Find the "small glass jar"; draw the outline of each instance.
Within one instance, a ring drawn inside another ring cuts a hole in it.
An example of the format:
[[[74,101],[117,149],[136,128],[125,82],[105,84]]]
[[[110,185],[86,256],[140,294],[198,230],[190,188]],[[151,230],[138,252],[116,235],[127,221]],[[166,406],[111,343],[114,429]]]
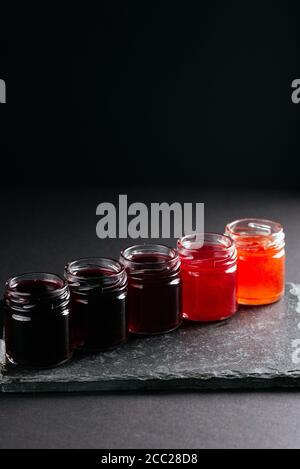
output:
[[[193,233],[178,240],[178,250],[181,262],[181,272],[183,287],[183,317],[193,321],[215,321],[227,319],[237,311],[236,296],[237,256],[234,242],[226,236],[213,233]]]
[[[262,219],[248,218],[231,222],[226,227],[225,233],[232,238],[236,243],[238,254],[238,271],[237,300],[239,304],[252,305],[260,305],[273,303],[280,299],[284,293],[285,279],[285,237],[283,229],[279,223]]]
[[[177,252],[173,249],[163,245],[149,244],[143,244],[130,247],[121,252],[120,261],[125,267],[128,275],[128,305],[129,327],[131,333],[149,335],[166,333],[175,329],[181,324],[182,318],[182,303],[180,269],[180,261]]]
[[[126,311],[127,277],[124,267],[116,260],[105,258],[85,258],[68,263],[65,268],[65,275],[70,289],[71,299],[71,334],[73,347],[86,352],[94,353],[111,350],[121,345],[127,340],[128,330]]]
[[[69,290],[65,281],[58,276],[50,273],[28,273],[10,279],[6,282],[4,298],[5,305],[4,328],[6,351],[7,358],[11,363],[30,367],[43,368],[56,366],[65,362],[71,357],[71,351],[69,341]]]

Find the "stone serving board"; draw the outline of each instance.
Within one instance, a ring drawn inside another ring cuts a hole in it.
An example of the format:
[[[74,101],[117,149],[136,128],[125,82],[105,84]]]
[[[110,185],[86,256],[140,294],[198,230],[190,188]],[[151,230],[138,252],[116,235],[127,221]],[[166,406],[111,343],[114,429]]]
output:
[[[287,283],[285,297],[279,302],[269,306],[259,307],[244,307],[232,318],[223,322],[202,325],[188,323],[176,331],[162,336],[139,338],[132,338],[122,347],[114,351],[86,357],[76,357],[69,363],[55,369],[38,371],[26,369],[11,368],[5,364],[4,341],[0,340],[0,392],[105,391],[172,389],[191,390],[255,388],[296,387],[300,386],[300,285]]]

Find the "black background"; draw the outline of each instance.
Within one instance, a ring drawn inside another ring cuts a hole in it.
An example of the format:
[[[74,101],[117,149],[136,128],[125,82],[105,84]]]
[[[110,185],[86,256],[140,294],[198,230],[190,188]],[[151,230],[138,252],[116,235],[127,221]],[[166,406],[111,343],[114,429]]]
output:
[[[121,188],[136,186],[238,186],[298,189],[298,174],[293,168],[299,157],[298,126],[300,107],[291,103],[291,81],[300,77],[299,49],[300,45],[299,19],[300,7],[288,2],[238,2],[192,1],[182,2],[160,1],[99,2],[65,3],[32,2],[22,6],[16,4],[1,15],[0,77],[7,80],[7,104],[0,106],[2,185],[58,185],[67,186],[106,185]]]
[[[1,169],[0,205],[0,284],[1,296],[6,278],[27,271],[53,271],[62,274],[66,262],[79,257],[102,255],[116,257],[132,240],[99,240],[96,236],[96,205],[104,201],[116,201],[119,193],[127,192],[131,201],[205,201],[205,229],[222,233],[228,221],[245,216],[255,216],[282,221],[287,237],[287,280],[300,283],[299,213],[300,207],[298,175],[300,106],[291,103],[291,81],[300,77],[300,6],[293,2],[199,1],[109,1],[92,2],[16,2],[0,6],[0,77],[7,81],[7,104],[0,106],[0,147]],[[300,447],[300,409],[298,392],[285,392],[177,393],[99,394],[0,396],[0,448],[13,448],[192,447]]]

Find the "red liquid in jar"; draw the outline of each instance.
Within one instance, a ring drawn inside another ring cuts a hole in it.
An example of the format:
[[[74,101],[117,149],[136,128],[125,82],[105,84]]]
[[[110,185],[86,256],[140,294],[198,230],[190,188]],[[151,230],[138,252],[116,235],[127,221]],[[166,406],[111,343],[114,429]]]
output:
[[[236,294],[237,268],[236,267],[236,254],[233,254],[233,258],[228,258],[228,254],[220,252],[220,246],[209,245],[205,245],[193,251],[188,257],[180,255],[181,261],[181,273],[183,289],[183,314],[184,318],[195,321],[206,321],[204,322],[223,320],[233,315],[237,311]]]
[[[175,329],[180,325],[182,318],[182,306],[181,283],[178,265],[175,268],[168,270],[166,266],[170,259],[168,255],[157,253],[148,253],[134,254],[130,260],[134,263],[134,268],[127,267],[128,279],[128,310],[129,330],[133,333],[147,335],[165,333]]]

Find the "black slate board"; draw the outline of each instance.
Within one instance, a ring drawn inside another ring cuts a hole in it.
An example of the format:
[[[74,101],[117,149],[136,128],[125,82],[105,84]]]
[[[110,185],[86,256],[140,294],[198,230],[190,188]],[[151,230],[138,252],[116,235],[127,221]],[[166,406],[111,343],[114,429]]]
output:
[[[197,324],[186,324],[175,332],[162,336],[142,338],[133,338],[122,347],[112,352],[74,359],[69,363],[55,369],[38,371],[4,367],[4,343],[0,340],[0,391],[5,392],[16,392],[83,391],[93,391],[155,389],[221,389],[287,387],[300,387],[300,285],[288,283],[286,287],[286,296],[279,302],[269,306],[251,308],[244,307],[232,318],[224,322],[203,325]]]

